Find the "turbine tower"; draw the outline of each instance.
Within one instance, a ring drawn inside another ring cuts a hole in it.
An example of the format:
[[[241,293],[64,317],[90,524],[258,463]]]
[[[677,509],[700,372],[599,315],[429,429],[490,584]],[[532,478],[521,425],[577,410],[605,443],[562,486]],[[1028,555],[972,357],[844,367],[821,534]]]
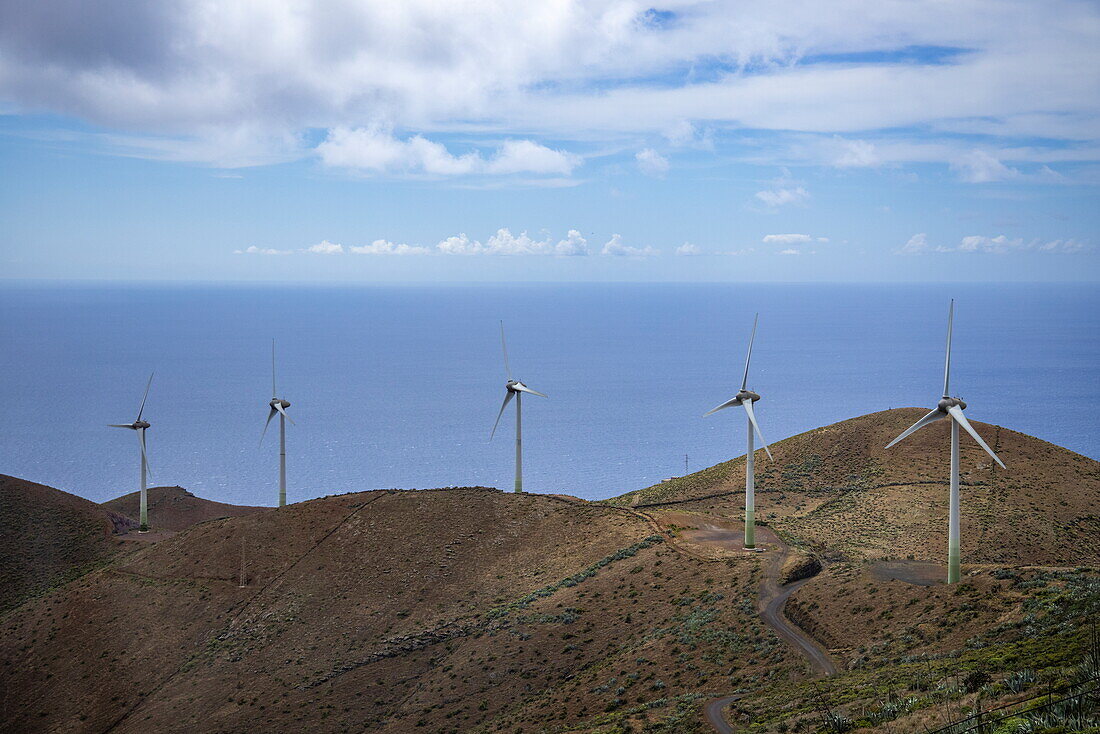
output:
[[[139,532],[147,532],[149,528],[147,513],[147,476],[149,472],[146,449],[145,431],[152,425],[142,419],[143,411],[149,391],[153,377],[151,372],[139,409],[136,420],[130,424],[109,424],[109,427],[125,428],[135,431],[138,437],[140,452],[140,469]]]
[[[279,493],[278,506],[283,508],[286,504],[286,440],[285,421],[290,420],[285,410],[292,403],[277,396],[275,377],[275,340],[272,339],[272,390],[273,396],[269,403],[270,409],[260,441],[261,446],[267,430],[273,417],[278,413],[279,417],[280,444],[279,481]]]
[[[508,404],[514,397],[516,401],[516,436],[515,443],[516,459],[514,491],[518,493],[523,491],[522,484],[522,441],[521,408],[522,394],[527,393],[543,397],[547,396],[531,389],[520,381],[513,379],[509,364],[505,340],[503,322],[500,325],[503,356],[508,379],[505,386],[506,395],[493,427],[490,437],[491,441],[499,424],[502,415]]]
[[[950,397],[949,389],[954,302],[952,298],[949,309],[943,395],[936,407],[887,445],[888,449],[919,429],[947,417],[951,422],[950,437],[950,488],[948,554],[948,584],[957,583],[960,578],[960,521],[959,466],[960,457],[959,434],[960,425],[1000,467],[1005,468],[1003,463],[983,440],[968,421],[963,412],[967,406],[960,398]]]
[[[761,399],[760,395],[746,389],[752,350],[759,315],[756,314],[749,345],[741,388],[735,397],[705,413],[704,417],[726,408],[739,405],[745,408],[747,416],[747,445],[745,469],[746,479],[744,546],[746,550],[755,550],[754,530],[755,526],[754,487],[754,432],[759,436],[770,461],[772,456],[756,420],[752,404]]]

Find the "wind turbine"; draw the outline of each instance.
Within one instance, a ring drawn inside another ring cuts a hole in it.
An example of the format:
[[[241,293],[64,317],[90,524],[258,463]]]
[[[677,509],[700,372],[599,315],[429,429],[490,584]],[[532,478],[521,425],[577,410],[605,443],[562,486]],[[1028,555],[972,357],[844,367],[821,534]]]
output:
[[[515,442],[516,460],[514,491],[518,493],[523,491],[522,486],[522,442],[521,405],[522,393],[528,393],[543,397],[547,396],[531,389],[521,382],[512,378],[505,342],[503,321],[500,325],[503,356],[508,379],[505,386],[506,390],[506,395],[493,427],[490,437],[491,441],[499,424],[502,415],[508,404],[514,397],[516,401],[516,437]]]
[[[949,528],[948,545],[948,584],[959,582],[960,576],[960,517],[959,472],[960,451],[959,440],[959,427],[962,426],[998,465],[1006,467],[969,423],[963,412],[967,406],[961,399],[949,396],[949,389],[954,302],[952,298],[950,303],[946,347],[943,397],[939,400],[937,406],[887,445],[888,449],[919,429],[947,417],[951,424]]]
[[[278,506],[283,508],[286,504],[286,442],[285,421],[290,419],[284,410],[292,404],[284,399],[280,399],[277,395],[275,380],[275,340],[272,339],[272,390],[273,396],[269,403],[270,409],[260,441],[261,446],[273,416],[279,413],[280,444],[279,487],[279,499]]]
[[[151,424],[141,419],[153,377],[153,373],[151,373],[141,402],[136,420],[130,424],[109,424],[109,427],[123,428],[133,430],[137,433],[140,449],[140,482],[139,519],[140,523],[139,532],[148,532],[147,501],[147,476],[149,472],[146,449],[145,432]]]
[[[704,417],[726,408],[739,405],[745,408],[747,419],[746,480],[744,547],[748,550],[755,550],[754,533],[755,522],[754,491],[754,431],[759,436],[770,461],[772,456],[756,420],[752,404],[761,399],[760,395],[746,389],[752,350],[759,315],[756,314],[747,354],[742,384],[740,390],[735,397],[705,413]]]

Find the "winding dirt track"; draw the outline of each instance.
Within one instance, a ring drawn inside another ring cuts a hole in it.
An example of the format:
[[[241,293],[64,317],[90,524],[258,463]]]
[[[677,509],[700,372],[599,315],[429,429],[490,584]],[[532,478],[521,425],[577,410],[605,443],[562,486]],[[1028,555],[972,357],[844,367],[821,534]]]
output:
[[[778,633],[781,637],[794,646],[808,659],[816,674],[827,676],[836,675],[837,669],[824,647],[784,616],[783,611],[787,599],[799,588],[813,579],[811,577],[780,586],[778,579],[780,570],[790,551],[789,547],[777,539],[781,548],[777,552],[771,553],[772,557],[766,565],[763,579],[760,589],[757,607],[762,619]]]
[[[787,599],[800,587],[811,581],[812,577],[783,585],[779,584],[780,572],[785,562],[793,553],[792,549],[767,527],[757,527],[758,547],[762,547],[762,578],[756,607],[762,619],[782,638],[804,655],[817,675],[828,676],[837,674],[837,668],[824,647],[784,616],[783,611]],[[679,540],[669,544],[679,551],[707,561],[710,552],[727,553],[732,551],[743,553],[743,532],[736,523],[713,519],[700,523],[701,517],[676,514],[663,515],[662,519],[690,529],[681,531]],[[743,695],[731,695],[710,701],[704,708],[705,719],[719,734],[730,734],[734,731],[725,718],[723,712],[730,703],[740,699]],[[636,512],[655,526],[660,528],[660,522],[648,513]]]

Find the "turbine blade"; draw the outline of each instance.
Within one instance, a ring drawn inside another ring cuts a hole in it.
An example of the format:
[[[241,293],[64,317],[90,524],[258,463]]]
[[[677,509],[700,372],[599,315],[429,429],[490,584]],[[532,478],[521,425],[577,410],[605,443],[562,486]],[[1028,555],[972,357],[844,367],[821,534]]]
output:
[[[754,413],[751,400],[743,400],[742,404],[746,411],[749,419],[752,425],[760,439],[769,458],[769,461],[773,459],[766,441],[760,429]]]
[[[280,403],[276,403],[274,409],[289,421],[296,425],[294,422],[285,411],[285,410]]]
[[[150,375],[139,409],[139,413],[135,422],[140,421],[142,416],[144,407],[149,391],[151,384],[155,372]]]
[[[108,424],[108,427],[112,427],[132,429],[137,430],[130,424]]]
[[[274,399],[277,395],[275,375],[276,377],[275,368],[275,340],[273,337],[272,342],[272,394]]]
[[[261,446],[271,421],[277,412],[273,406],[269,412],[268,416],[260,441]]]
[[[937,408],[932,410],[898,436],[885,447],[887,450],[911,434],[923,427],[941,419],[947,416]]]
[[[506,346],[503,322],[501,319],[500,324],[501,337],[503,356],[508,380],[513,380],[510,368]]]
[[[504,400],[493,427],[489,440],[491,441],[495,433],[504,410],[515,394],[511,391],[508,391]]]
[[[542,393],[535,391],[532,389],[521,383],[513,385],[513,389],[517,391],[528,393],[543,397],[549,397]]]
[[[745,390],[746,388],[752,349],[758,320],[758,312],[754,318],[754,322],[747,354],[741,390]]]
[[[951,299],[949,310],[948,330],[947,334],[945,366],[944,381],[944,388],[943,397],[949,397],[949,386],[952,342],[953,322],[953,316],[954,300]]]
[[[956,405],[948,409],[949,414],[962,426],[965,431],[971,435],[974,439],[996,463],[1003,468],[1007,468],[999,458],[979,435],[966,418],[961,408]]]
[[[706,417],[721,410],[738,404],[738,400],[736,397],[704,413],[702,417]]]
[[[150,478],[152,477],[152,473],[151,466],[148,460],[147,455],[145,439],[145,429],[141,429],[139,433],[139,440],[141,448],[141,453],[146,465],[147,472]]]

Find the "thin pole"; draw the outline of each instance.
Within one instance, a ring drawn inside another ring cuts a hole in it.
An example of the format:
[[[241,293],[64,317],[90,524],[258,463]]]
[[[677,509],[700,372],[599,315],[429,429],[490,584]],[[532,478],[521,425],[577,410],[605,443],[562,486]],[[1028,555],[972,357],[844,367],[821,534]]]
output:
[[[245,579],[245,542],[242,535],[241,550],[241,559],[239,583],[239,588],[243,588],[246,586]]]
[[[950,485],[948,559],[948,584],[957,583],[960,579],[960,508],[959,485],[959,462],[960,458],[959,429],[957,421],[952,417],[949,418],[951,425]]]
[[[514,491],[518,493],[523,492],[522,481],[522,448],[521,406],[522,392],[516,392],[516,463]]]
[[[284,507],[286,504],[286,445],[285,418],[281,412],[279,416],[280,426],[280,462],[279,485],[279,507]]]
[[[148,531],[147,502],[147,467],[145,447],[145,428],[140,428],[139,437],[141,454],[140,459],[140,507],[139,511],[140,531]]]
[[[747,419],[747,435],[746,470],[745,525],[745,540],[744,547],[748,549],[755,549],[754,534],[754,443],[753,427],[751,421]]]

